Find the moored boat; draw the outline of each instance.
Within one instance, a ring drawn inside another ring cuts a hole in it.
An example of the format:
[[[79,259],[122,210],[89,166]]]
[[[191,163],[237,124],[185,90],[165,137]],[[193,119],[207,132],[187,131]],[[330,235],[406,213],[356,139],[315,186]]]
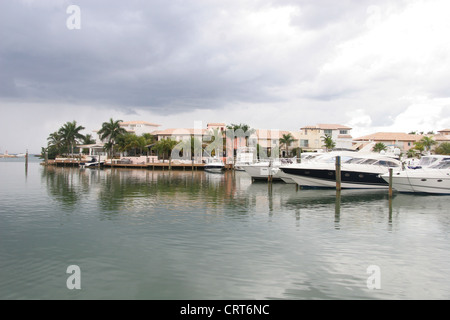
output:
[[[444,159],[431,166],[419,169],[408,169],[394,173],[392,177],[392,187],[399,192],[406,193],[444,194],[450,195],[450,156],[447,160]],[[387,182],[389,182],[389,174],[383,174],[381,177]]]
[[[361,153],[332,152],[314,161],[286,166],[281,166],[280,170],[286,174],[298,184],[303,187],[333,188],[336,187],[336,157],[341,156],[341,188],[370,189],[383,189],[389,187],[388,183],[380,176],[388,171],[390,167],[396,170],[401,170],[402,164],[399,160],[389,156],[382,155],[375,153],[369,153],[359,154]]]

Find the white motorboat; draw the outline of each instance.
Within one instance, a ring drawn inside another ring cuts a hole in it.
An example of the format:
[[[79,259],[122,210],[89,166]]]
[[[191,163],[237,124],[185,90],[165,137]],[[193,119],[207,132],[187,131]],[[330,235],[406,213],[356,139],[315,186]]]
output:
[[[331,152],[317,158],[313,161],[285,166],[281,166],[280,170],[302,187],[336,188],[336,157],[341,156],[341,188],[373,189],[383,189],[389,187],[388,183],[380,176],[388,172],[390,167],[396,170],[401,170],[403,164],[396,158],[376,153],[344,152]]]
[[[253,164],[256,156],[256,148],[250,147],[240,147],[242,148],[238,148],[237,152],[236,161],[234,167],[235,170],[240,171],[245,171],[244,166],[245,166]]]
[[[392,187],[398,191],[404,193],[418,193],[441,194],[445,194],[450,195],[450,156],[446,156],[441,158],[438,162],[430,166],[419,169],[408,169],[398,172],[393,173],[392,180]],[[389,174],[383,174],[382,177],[386,182],[389,182]]]
[[[286,159],[275,159],[265,160],[255,163],[242,166],[243,169],[255,180],[268,180],[269,176],[271,176],[271,179],[277,181],[281,180],[285,182],[285,183],[294,184],[295,182],[289,175],[280,170],[280,166],[285,165],[291,165],[297,163],[297,157]],[[301,161],[302,163],[311,161],[324,154],[320,153],[314,153],[301,153]]]
[[[213,173],[222,173],[225,169],[225,165],[222,160],[221,160],[217,158],[208,158],[206,162],[204,168],[205,171]]]
[[[276,160],[271,160],[263,161],[243,166],[245,172],[251,176],[255,180],[268,180],[269,177],[272,177],[272,180],[282,180],[277,174],[279,172],[278,168],[280,167],[281,163],[279,159],[274,159]]]
[[[93,157],[92,157],[90,161],[86,162],[82,162],[80,163],[80,167],[85,168],[90,168],[103,167],[105,163],[105,161],[103,160],[97,160],[97,158]]]
[[[420,169],[425,168],[436,165],[443,161],[449,160],[450,156],[448,155],[427,155],[421,157],[418,163],[410,163],[407,168],[414,169]]]

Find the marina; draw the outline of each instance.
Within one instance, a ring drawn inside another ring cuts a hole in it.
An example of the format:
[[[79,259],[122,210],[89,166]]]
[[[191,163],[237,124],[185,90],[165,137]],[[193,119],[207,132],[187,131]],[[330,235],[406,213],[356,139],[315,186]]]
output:
[[[225,171],[223,175],[200,171],[164,170],[145,170],[138,168],[121,168],[83,169],[76,167],[42,166],[38,160],[31,159],[25,172],[23,159],[2,159],[0,163],[1,184],[0,193],[0,299],[301,299],[444,299],[450,296],[450,287],[444,271],[450,267],[448,234],[450,229],[447,196],[440,196],[396,193],[390,198],[387,190],[325,189],[296,190],[292,185],[281,182],[252,182],[251,177],[242,171]],[[78,265],[81,270],[81,291],[69,291],[66,286],[68,265]],[[368,289],[368,268],[373,265],[379,266],[381,273],[381,289]]]

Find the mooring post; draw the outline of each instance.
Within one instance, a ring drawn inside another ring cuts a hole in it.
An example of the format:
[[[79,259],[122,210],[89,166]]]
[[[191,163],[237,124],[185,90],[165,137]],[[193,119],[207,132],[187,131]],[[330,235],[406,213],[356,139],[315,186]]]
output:
[[[336,190],[339,191],[341,190],[341,158],[342,157],[338,156],[336,158]]]
[[[392,197],[393,193],[393,186],[392,188],[393,180],[393,168],[389,168],[389,197]]]

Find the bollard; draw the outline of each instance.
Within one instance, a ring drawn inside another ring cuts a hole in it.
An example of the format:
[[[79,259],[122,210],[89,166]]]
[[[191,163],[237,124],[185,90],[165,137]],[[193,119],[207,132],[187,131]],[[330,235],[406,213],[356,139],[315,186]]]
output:
[[[339,191],[341,190],[341,158],[342,157],[338,156],[336,158],[336,174],[335,172],[336,178],[336,190]]]
[[[393,168],[389,168],[389,196],[392,197],[393,193],[393,186],[392,188],[393,180]]]

